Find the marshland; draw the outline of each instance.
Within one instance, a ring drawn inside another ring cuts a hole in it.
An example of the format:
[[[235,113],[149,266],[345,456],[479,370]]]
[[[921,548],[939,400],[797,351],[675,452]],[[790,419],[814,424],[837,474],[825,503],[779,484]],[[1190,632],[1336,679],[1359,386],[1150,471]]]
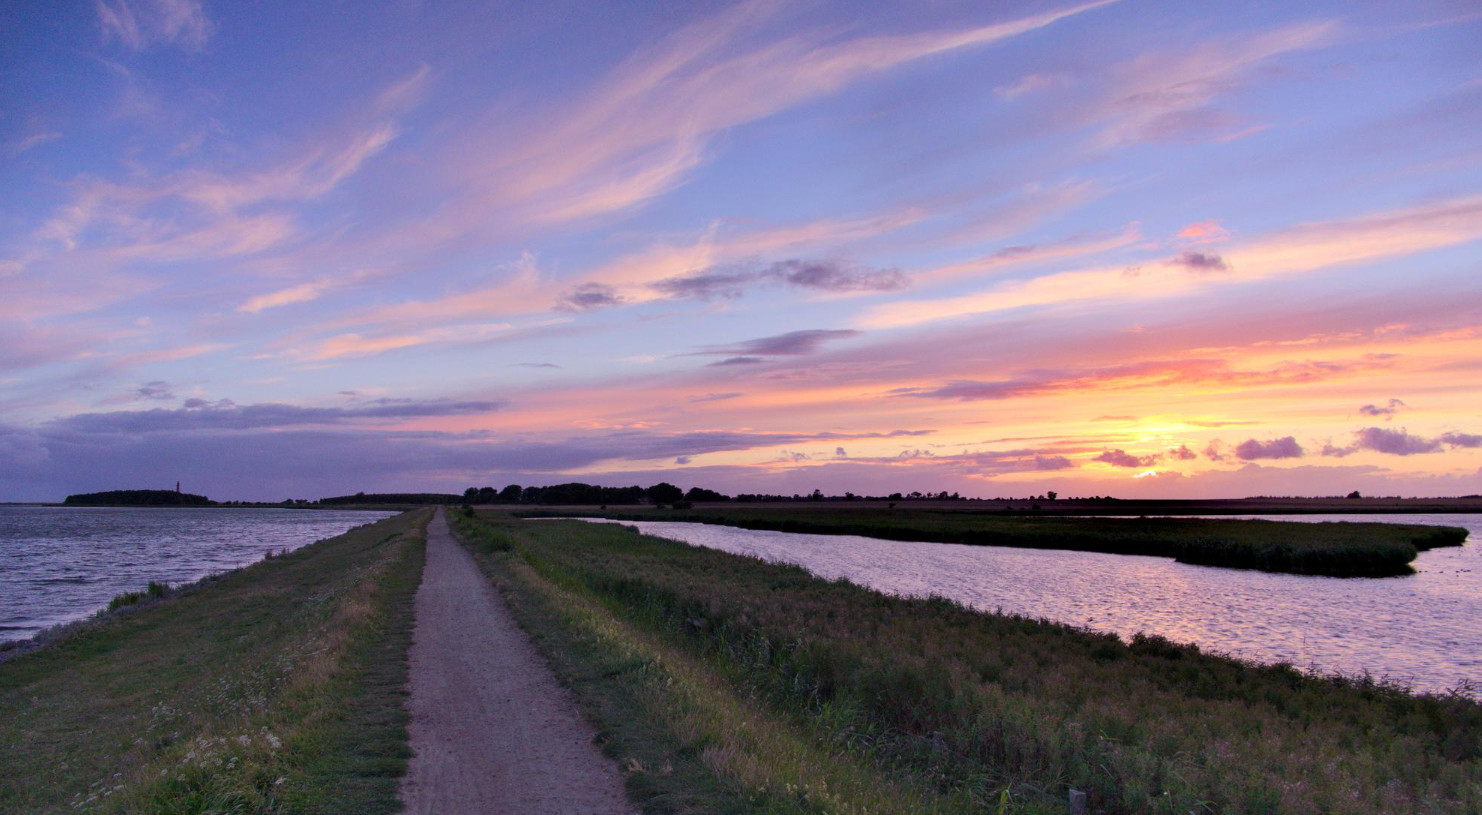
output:
[[[1482,710],[1466,689],[1422,696],[1365,677],[1310,676],[1291,666],[1239,661],[1155,636],[1123,638],[1023,616],[983,613],[943,599],[898,597],[811,575],[802,569],[642,535],[628,527],[564,521],[521,522],[504,513],[486,512],[458,523],[490,569],[622,753],[632,751],[643,778],[630,784],[652,800],[689,803],[655,811],[732,811],[1063,812],[1068,789],[1087,792],[1095,812],[1470,812],[1482,803]]]
[[[893,540],[1071,550],[1117,554],[1163,556],[1185,563],[1298,574],[1337,576],[1386,576],[1413,574],[1411,564],[1419,553],[1436,547],[1461,546],[1469,532],[1457,526],[1351,522],[1310,524],[1287,521],[1173,517],[1036,517],[1032,515],[932,508],[856,507],[802,502],[774,507],[707,505],[698,509],[602,511],[604,517],[629,520],[675,520],[808,534],[846,535]]]
[[[1472,681],[1417,688],[1381,675],[1313,671],[1307,664],[1244,658],[1148,631],[1117,632],[1047,619],[1048,612],[995,607],[874,584],[859,574],[818,574],[763,550],[726,551],[642,533],[625,523],[521,518],[520,507],[446,510],[453,528],[597,732],[598,745],[621,770],[629,800],[646,813],[1064,813],[1070,792],[1085,793],[1091,813],[1468,813],[1482,806],[1482,708]],[[117,608],[64,630],[0,664],[0,812],[397,812],[397,788],[411,750],[406,727],[407,660],[428,510],[415,510],[194,583],[142,585],[117,597]],[[990,558],[1089,558],[1126,564],[1152,584],[1143,555],[873,539],[868,556],[899,549],[879,567],[950,586],[931,558],[961,551]],[[1430,558],[1470,555],[1470,546],[1425,552],[1418,576],[1345,579],[1173,564],[1217,581],[1247,578],[1337,587],[1420,585],[1431,573]],[[726,526],[674,523],[686,510],[650,509],[645,528],[726,531]],[[1007,584],[1040,581],[1067,595],[1079,585],[1052,571],[1019,573]],[[734,529],[806,550],[791,533]],[[844,551],[860,539],[833,533],[815,538]],[[1106,520],[1050,519],[1091,527]]]

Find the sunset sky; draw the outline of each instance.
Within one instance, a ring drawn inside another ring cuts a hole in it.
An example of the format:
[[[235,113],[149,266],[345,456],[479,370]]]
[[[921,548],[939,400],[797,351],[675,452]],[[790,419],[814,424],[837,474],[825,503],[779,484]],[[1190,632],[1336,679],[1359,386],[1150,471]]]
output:
[[[700,485],[732,493],[951,491],[983,497],[1041,494],[1194,497],[1345,494],[1454,495],[1482,492],[1482,10],[1473,2],[847,2],[233,3],[187,0],[8,3],[0,13],[0,500],[57,500],[74,491],[181,486],[218,499],[262,499],[566,482]]]

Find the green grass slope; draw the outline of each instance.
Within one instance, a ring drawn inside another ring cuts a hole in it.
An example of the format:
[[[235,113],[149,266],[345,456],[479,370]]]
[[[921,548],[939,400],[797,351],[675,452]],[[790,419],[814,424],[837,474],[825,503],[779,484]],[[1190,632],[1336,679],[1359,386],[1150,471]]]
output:
[[[430,511],[397,516],[262,562],[90,625],[48,646],[0,663],[0,813],[396,813],[396,787],[407,757],[405,716],[402,710],[413,597],[420,578],[425,527]]]

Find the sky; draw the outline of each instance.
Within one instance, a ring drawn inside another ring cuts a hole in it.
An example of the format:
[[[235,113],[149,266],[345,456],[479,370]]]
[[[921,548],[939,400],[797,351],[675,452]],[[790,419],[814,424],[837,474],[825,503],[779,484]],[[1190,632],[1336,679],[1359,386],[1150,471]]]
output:
[[[1474,2],[855,2],[229,3],[212,0],[86,0],[0,8],[0,501],[56,500],[76,491],[174,487],[224,500],[309,499],[358,491],[452,491],[513,483],[679,484],[736,493],[948,491],[970,496],[1236,497],[1262,495],[1457,495],[1482,492],[1482,9]]]

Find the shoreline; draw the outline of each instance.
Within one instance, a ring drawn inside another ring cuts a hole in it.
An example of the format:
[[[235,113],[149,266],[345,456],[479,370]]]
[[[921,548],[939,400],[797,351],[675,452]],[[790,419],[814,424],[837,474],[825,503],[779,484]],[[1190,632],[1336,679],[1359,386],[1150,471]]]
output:
[[[1018,498],[1010,499],[965,498],[960,500],[920,499],[788,500],[741,502],[693,502],[696,508],[789,509],[812,507],[870,510],[891,508],[1036,516],[1075,515],[1088,517],[1158,515],[1177,517],[1194,515],[1421,514],[1482,514],[1482,496],[1464,496],[1413,498],[1390,497],[1256,497],[1221,499]],[[207,505],[89,504],[65,504],[61,502],[0,502],[0,507],[215,509],[228,508],[373,510],[402,511],[424,507],[457,506],[453,503],[346,503],[217,502]],[[477,505],[485,508],[536,511],[593,507],[597,504],[549,504],[498,503]],[[612,504],[623,509],[643,510],[653,508],[643,504]]]
[[[93,507],[13,505],[4,517],[9,534],[0,553],[0,567],[7,570],[1,585],[8,589],[0,604],[8,628],[0,633],[0,661],[58,635],[60,631],[83,624],[109,611],[109,605],[123,595],[145,591],[150,582],[160,582],[177,594],[271,558],[397,515],[393,509],[346,510],[357,515],[293,514],[280,511],[272,514],[201,515],[176,511],[197,507]]]
[[[15,649],[0,664],[0,812],[173,811],[186,801],[213,811],[281,812],[395,811],[395,780],[403,771],[407,745],[402,699],[412,618],[411,600],[420,580],[426,511],[397,515],[193,582],[159,599],[113,610],[47,630],[39,647]]]
[[[732,506],[716,504],[671,509],[655,508],[506,510],[487,506],[486,512],[506,511],[513,516],[527,518],[589,516],[625,521],[691,522],[789,533],[857,536],[882,540],[1099,552],[1105,554],[1165,557],[1192,565],[1335,577],[1402,577],[1414,574],[1413,561],[1427,549],[1463,545],[1470,534],[1466,528],[1444,525],[1354,521],[1316,524],[1222,516],[1023,514],[914,506],[843,505],[829,502],[806,502],[801,504]]]

